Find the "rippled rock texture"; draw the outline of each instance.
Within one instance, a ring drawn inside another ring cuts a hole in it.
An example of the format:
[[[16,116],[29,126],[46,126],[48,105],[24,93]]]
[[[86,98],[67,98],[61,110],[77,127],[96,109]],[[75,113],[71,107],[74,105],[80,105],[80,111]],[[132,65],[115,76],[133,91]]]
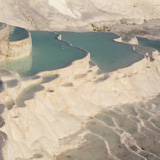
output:
[[[1,77],[0,84],[0,98],[1,108],[0,127],[0,140],[1,146],[0,150],[1,154],[5,160],[32,160],[36,159],[45,160],[91,160],[156,160],[160,159],[159,149],[160,147],[159,137],[160,132],[159,101],[159,97],[153,100],[147,101],[160,94],[160,77],[159,73],[160,69],[160,56],[158,51],[151,53],[155,61],[151,61],[146,57],[126,68],[121,69],[108,73],[99,73],[98,68],[90,59],[89,53],[81,59],[75,61],[67,67],[55,70],[45,71],[29,77],[20,77],[18,74],[3,70],[0,70]]]
[[[69,150],[57,156],[57,160],[86,160],[90,159],[95,160],[116,160],[114,159],[123,160],[159,160],[160,158],[159,147],[160,149],[160,118],[159,114],[160,110],[160,97],[157,98],[145,104],[131,104],[113,107],[108,107],[110,108],[104,110],[100,113],[95,116],[90,118],[85,124],[83,128],[84,128],[85,132],[89,132],[84,136],[85,141],[78,147],[74,149]],[[70,141],[67,139],[62,140],[62,144],[72,143],[74,136],[71,138],[70,136]]]
[[[35,159],[38,157],[43,160],[86,160],[90,159],[97,160],[142,160],[156,160],[160,159],[159,149],[160,147],[159,141],[160,127],[159,107],[160,109],[159,97],[149,102],[147,99],[152,98],[151,96],[156,96],[159,91],[159,55],[154,55],[155,61],[149,62],[146,58],[133,65],[107,74],[97,74],[98,68],[90,62],[89,54],[85,58],[75,61],[69,66],[65,68],[57,70],[42,72],[34,76],[26,78],[22,78],[17,75],[1,70],[1,78],[3,89],[0,93],[2,103],[4,107],[2,111],[2,127],[0,130],[5,133],[8,137],[3,148],[3,153],[4,159],[14,160],[25,159]],[[150,68],[145,67],[150,64]],[[124,105],[119,105],[123,103],[127,103]],[[152,70],[153,74],[149,74]]]

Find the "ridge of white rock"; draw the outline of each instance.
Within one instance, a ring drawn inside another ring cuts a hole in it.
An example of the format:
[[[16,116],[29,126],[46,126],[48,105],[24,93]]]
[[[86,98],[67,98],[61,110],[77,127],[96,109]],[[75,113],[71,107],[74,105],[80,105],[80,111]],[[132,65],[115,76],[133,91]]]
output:
[[[138,45],[138,41],[137,38],[132,36],[133,37],[129,36],[131,37],[120,37],[116,39],[114,39],[114,41],[122,43],[130,44],[134,45]]]

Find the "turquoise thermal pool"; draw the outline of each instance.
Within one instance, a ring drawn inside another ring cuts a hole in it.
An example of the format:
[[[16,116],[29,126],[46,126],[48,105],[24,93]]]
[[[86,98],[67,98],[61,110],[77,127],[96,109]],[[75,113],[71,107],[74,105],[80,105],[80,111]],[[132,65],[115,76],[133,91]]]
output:
[[[62,40],[66,41],[70,43],[74,46],[77,46],[85,49],[91,53],[91,59],[94,63],[98,65],[98,66],[102,72],[109,72],[117,70],[117,69],[126,67],[139,60],[143,58],[142,55],[139,54],[134,51],[133,50],[131,45],[120,43],[114,41],[112,40],[118,38],[118,36],[114,34],[110,33],[99,32],[79,33],[78,33],[61,32],[62,36]]]
[[[23,58],[15,60],[9,60],[0,62],[0,67],[6,69],[11,70],[17,72],[22,76],[30,76],[43,71],[53,70],[65,67],[69,65],[74,61],[82,58],[86,56],[88,50],[91,54],[91,59],[94,63],[98,65],[98,66],[102,72],[110,72],[116,70],[120,68],[126,67],[139,60],[143,58],[143,56],[137,53],[132,50],[132,46],[116,42],[112,40],[119,37],[114,34],[98,32],[97,33],[93,32],[87,33],[80,33],[60,32],[62,35],[62,41],[56,40],[57,33],[53,32],[39,31],[31,31],[32,41],[32,52],[30,56]],[[14,41],[22,39],[27,36],[25,31],[20,28],[16,28],[13,33],[12,31],[9,37],[10,41]],[[68,41],[72,46],[67,43]]]

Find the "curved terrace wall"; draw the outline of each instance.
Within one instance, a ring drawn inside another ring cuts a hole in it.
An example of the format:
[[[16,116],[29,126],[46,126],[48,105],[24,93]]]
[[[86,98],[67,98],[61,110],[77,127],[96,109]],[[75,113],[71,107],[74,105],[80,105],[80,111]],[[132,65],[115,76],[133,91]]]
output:
[[[0,23],[0,60],[4,60],[6,56],[6,55],[8,52],[8,43],[9,29],[8,25],[3,23]]]
[[[29,56],[31,52],[32,48],[32,41],[30,32],[24,29],[24,30],[29,33],[22,39],[18,40],[9,41],[9,49],[8,53],[6,57],[8,59],[16,59],[21,58],[27,56]]]

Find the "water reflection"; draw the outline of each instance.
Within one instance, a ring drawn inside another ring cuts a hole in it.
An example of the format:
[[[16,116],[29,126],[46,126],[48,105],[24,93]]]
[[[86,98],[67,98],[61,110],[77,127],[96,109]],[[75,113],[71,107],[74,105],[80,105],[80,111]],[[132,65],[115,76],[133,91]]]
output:
[[[137,40],[138,38],[139,45],[145,46],[157,49],[159,52],[160,50],[160,40],[148,40],[150,39],[142,38],[138,37]]]
[[[69,65],[75,60],[83,58],[86,54],[86,52],[77,48],[72,47],[67,43],[60,41],[59,42],[56,38],[57,34],[53,32],[37,31],[31,31],[32,41],[32,52],[30,56],[19,59],[13,60],[9,60],[2,62],[0,62],[0,67],[6,69],[11,70],[17,72],[22,76],[29,76],[33,75],[42,71],[46,71],[65,67]]]
[[[120,43],[114,41],[112,40],[118,38],[118,36],[112,33],[98,32],[79,33],[59,32],[62,36],[62,40],[66,41],[70,43],[74,46],[80,47],[85,49],[91,53],[91,60],[98,66],[102,73],[103,72],[109,72],[117,70],[117,69],[126,67],[142,59],[144,57],[134,51],[133,50],[131,45]]]
[[[0,62],[0,68],[2,68],[16,72],[20,74],[25,74],[25,73],[30,71],[32,67],[32,55],[31,55],[29,56],[28,56],[24,58],[13,60],[9,60]]]
[[[82,58],[86,55],[86,51],[72,46],[67,43],[62,41],[56,40],[57,34],[53,32],[39,31],[31,31],[32,41],[32,51],[31,56],[15,60],[9,60],[4,62],[0,62],[0,67],[17,72],[23,76],[30,76],[40,72],[45,71],[57,69],[65,67],[69,65],[74,61]],[[72,33],[62,32],[62,39],[70,42],[77,47],[81,47],[87,50],[91,53],[91,58],[98,66],[103,72],[110,72],[127,66],[143,58],[143,56],[133,51],[131,46],[120,43],[117,43],[112,40],[118,36],[113,34],[103,33]],[[24,32],[18,28],[12,32],[14,33],[21,34],[22,31],[22,37],[24,36]],[[16,34],[12,34],[12,36],[16,36]]]

